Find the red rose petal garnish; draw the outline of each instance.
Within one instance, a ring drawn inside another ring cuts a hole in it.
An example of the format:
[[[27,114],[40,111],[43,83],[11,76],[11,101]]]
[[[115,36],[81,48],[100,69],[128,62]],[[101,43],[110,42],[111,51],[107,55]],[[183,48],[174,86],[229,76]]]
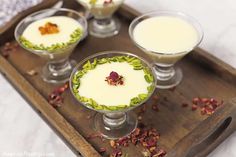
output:
[[[109,78],[113,81],[114,81],[118,80],[120,76],[119,75],[117,72],[112,71],[109,76]]]
[[[110,76],[106,77],[105,81],[110,85],[116,86],[119,85],[123,85],[124,83],[123,76],[118,74],[118,73],[113,71],[108,75]]]

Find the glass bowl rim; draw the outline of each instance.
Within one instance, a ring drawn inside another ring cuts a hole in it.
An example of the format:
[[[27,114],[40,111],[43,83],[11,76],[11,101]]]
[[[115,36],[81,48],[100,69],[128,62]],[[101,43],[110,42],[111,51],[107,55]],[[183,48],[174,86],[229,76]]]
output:
[[[86,2],[79,0],[75,0],[79,3],[81,3],[81,5],[82,5],[85,7],[86,7],[86,10],[88,5],[86,4],[88,3],[84,3]],[[91,9],[93,6],[98,7],[104,7],[104,5],[105,4],[95,4],[90,6],[92,6]],[[125,0],[120,0],[121,3],[118,4],[121,5],[124,1]],[[105,6],[106,7],[110,7],[110,4],[106,5],[108,6]],[[87,6],[85,6],[84,5],[85,5]]]
[[[25,17],[19,22],[15,28],[14,32],[14,36],[18,44],[22,46],[21,47],[27,50],[36,54],[40,54],[41,55],[43,53],[52,55],[55,53],[52,53],[46,50],[39,50],[31,49],[26,47],[19,41],[19,37],[17,37],[17,31],[22,24],[29,18],[35,15],[38,15],[47,12],[51,12],[51,11],[55,12],[59,11],[70,12],[79,16],[79,18],[81,18],[85,25],[81,25],[83,29],[83,36],[86,34],[87,29],[88,25],[87,23],[87,19],[78,12],[72,9],[64,8],[47,8],[49,9],[45,9],[34,12],[30,14]],[[74,43],[71,44],[62,49],[58,49],[59,51],[69,47],[75,45],[79,42],[82,41],[80,40],[84,37],[81,37],[81,39],[80,39]],[[54,54],[60,54],[64,52],[65,51],[60,51],[62,52],[57,52]],[[50,15],[49,17],[51,17]]]
[[[85,58],[76,65],[72,71],[69,81],[69,84],[70,90],[73,96],[76,100],[78,102],[87,108],[97,112],[106,113],[111,113],[126,112],[135,108],[141,105],[147,101],[153,94],[154,93],[156,88],[155,88],[157,80],[156,79],[155,73],[152,67],[152,64],[151,64],[145,59],[144,58],[132,53],[126,51],[112,50],[111,51],[107,50],[109,51],[104,51],[98,52],[89,56]],[[73,86],[72,80],[74,75],[78,70],[78,68],[82,66],[87,61],[96,57],[98,57],[102,55],[112,55],[110,54],[115,54],[123,56],[131,56],[136,58],[142,61],[145,65],[147,67],[150,69],[152,74],[154,78],[154,80],[152,84],[154,87],[150,93],[149,92],[149,96],[139,103],[139,104],[132,106],[119,110],[97,110],[91,107],[90,107],[76,98],[76,96],[72,89],[72,84]]]
[[[200,23],[193,17],[181,11],[171,10],[160,10],[158,11],[151,11],[140,15],[133,19],[129,26],[129,35],[133,43],[137,46],[143,50],[150,52],[154,54],[164,55],[169,56],[181,54],[185,54],[186,52],[187,51],[183,51],[172,53],[170,53],[156,52],[143,47],[134,40],[133,33],[135,26],[133,28],[133,25],[137,23],[138,21],[146,16],[151,15],[156,15],[157,18],[159,16],[166,16],[177,17],[182,19],[190,24],[195,28],[198,33],[199,36],[198,41],[188,52],[189,52],[196,48],[202,41],[204,36],[204,32],[202,27]],[[155,17],[155,16],[149,16],[151,17]],[[145,19],[147,19],[146,17]]]

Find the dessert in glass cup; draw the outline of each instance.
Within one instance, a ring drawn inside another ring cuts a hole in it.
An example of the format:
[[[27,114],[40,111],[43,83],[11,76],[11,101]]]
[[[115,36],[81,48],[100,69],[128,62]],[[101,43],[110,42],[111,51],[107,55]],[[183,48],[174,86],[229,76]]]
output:
[[[63,8],[57,9],[52,8],[39,11],[32,14],[23,19],[17,26],[15,30],[15,37],[17,41],[22,47],[46,60],[47,64],[43,68],[41,75],[44,81],[52,83],[60,83],[68,81],[69,78],[75,63],[74,61],[68,61],[70,55],[73,51],[76,46],[84,36],[87,29],[87,23],[86,19],[77,12],[73,10]]]
[[[124,0],[77,0],[80,4],[84,6],[86,9],[90,11],[90,12],[94,17],[94,18],[89,24],[89,33],[94,36],[96,37],[103,38],[113,36],[119,33],[120,27],[120,23],[117,19],[112,17],[112,16],[116,10],[120,7]]]
[[[156,80],[153,74],[153,72],[149,64],[143,59],[130,53],[115,51],[108,51],[95,54],[85,59],[76,66],[71,75],[70,82],[70,89],[76,100],[88,108],[97,112],[94,118],[94,128],[105,137],[111,139],[119,138],[129,134],[137,127],[137,117],[131,110],[144,103],[154,93]]]
[[[180,12],[172,11],[155,11],[140,16],[133,20],[129,28],[129,34],[132,40],[135,44],[153,60],[153,68],[155,72],[157,79],[157,83],[156,87],[162,89],[166,89],[171,88],[177,85],[181,82],[183,76],[182,71],[178,68],[174,68],[174,64],[200,44],[202,40],[203,36],[203,32],[201,27],[199,23],[192,17]]]

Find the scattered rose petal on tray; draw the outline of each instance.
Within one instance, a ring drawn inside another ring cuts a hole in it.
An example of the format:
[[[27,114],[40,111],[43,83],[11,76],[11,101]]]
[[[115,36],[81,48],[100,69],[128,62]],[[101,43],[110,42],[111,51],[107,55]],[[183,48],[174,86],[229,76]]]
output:
[[[105,153],[106,152],[106,148],[102,147],[99,149],[100,154],[101,153]]]
[[[183,103],[182,106],[183,107],[188,107],[188,104],[187,103]]]
[[[64,84],[64,85],[53,90],[53,92],[49,94],[48,101],[52,106],[56,108],[61,106],[63,102],[63,99],[62,94],[67,90],[69,86],[68,82]]]
[[[122,154],[122,149],[123,147],[127,147],[131,144],[135,145],[135,146],[144,148],[146,153],[149,154],[149,157],[163,157],[166,155],[166,151],[165,151],[158,146],[158,142],[160,138],[160,135],[155,128],[150,128],[146,126],[142,123],[139,123],[137,128],[129,135],[115,140],[110,140],[109,143],[112,149],[112,151],[110,155],[110,157],[121,157],[123,153]],[[88,136],[86,137],[89,139],[93,139],[97,138],[102,139],[104,140],[101,134],[99,133],[95,133]],[[101,149],[98,151],[103,153],[107,151],[105,148],[100,148]],[[128,154],[124,154],[127,156],[128,156]]]
[[[215,112],[218,107],[222,106],[224,102],[222,101],[224,100],[218,101],[214,98],[205,98],[195,97],[197,98],[193,98],[192,101],[191,110],[193,111],[197,111],[195,110],[200,109],[201,111],[201,115],[211,115]],[[183,107],[187,107],[188,105],[187,103],[183,103],[182,106]]]
[[[153,110],[157,112],[159,111],[158,105],[156,104],[152,104],[152,110]]]
[[[6,42],[3,47],[1,51],[3,56],[3,57],[8,58],[11,52],[15,51],[18,46],[18,45],[19,44],[15,43]]]

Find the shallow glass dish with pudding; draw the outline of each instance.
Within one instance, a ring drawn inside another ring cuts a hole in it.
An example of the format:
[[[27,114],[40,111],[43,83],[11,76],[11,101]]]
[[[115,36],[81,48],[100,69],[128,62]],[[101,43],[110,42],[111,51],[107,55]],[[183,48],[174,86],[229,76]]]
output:
[[[21,21],[17,26],[15,30],[15,37],[17,41],[22,47],[46,60],[47,64],[43,68],[41,75],[44,81],[52,83],[60,83],[68,81],[69,78],[75,63],[74,61],[69,61],[68,59],[70,55],[73,51],[76,46],[84,36],[87,30],[87,23],[86,19],[77,12],[73,10],[61,8],[59,9],[54,9],[47,9],[36,12],[28,16]]]
[[[70,89],[76,100],[88,108],[98,112],[94,118],[94,128],[105,137],[111,139],[119,138],[127,135],[135,129],[137,125],[137,117],[131,110],[145,102],[151,96],[155,89],[156,78],[153,76],[153,72],[149,64],[143,59],[130,53],[114,51],[108,51],[95,54],[85,59],[76,66],[71,75],[70,82]]]
[[[133,42],[154,61],[153,68],[157,78],[157,82],[156,87],[162,89],[166,89],[174,87],[180,83],[183,77],[182,72],[179,68],[174,68],[174,64],[200,44],[203,38],[203,32],[201,27],[199,23],[192,17],[180,12],[172,11],[155,11],[140,16],[133,20],[129,28],[129,34]]]
[[[118,19],[112,17],[115,11],[120,7],[124,0],[77,0],[80,4],[84,6],[94,17],[94,18],[89,24],[89,33],[94,36],[96,37],[103,38],[113,36],[119,33],[120,27],[120,23],[118,20]]]

